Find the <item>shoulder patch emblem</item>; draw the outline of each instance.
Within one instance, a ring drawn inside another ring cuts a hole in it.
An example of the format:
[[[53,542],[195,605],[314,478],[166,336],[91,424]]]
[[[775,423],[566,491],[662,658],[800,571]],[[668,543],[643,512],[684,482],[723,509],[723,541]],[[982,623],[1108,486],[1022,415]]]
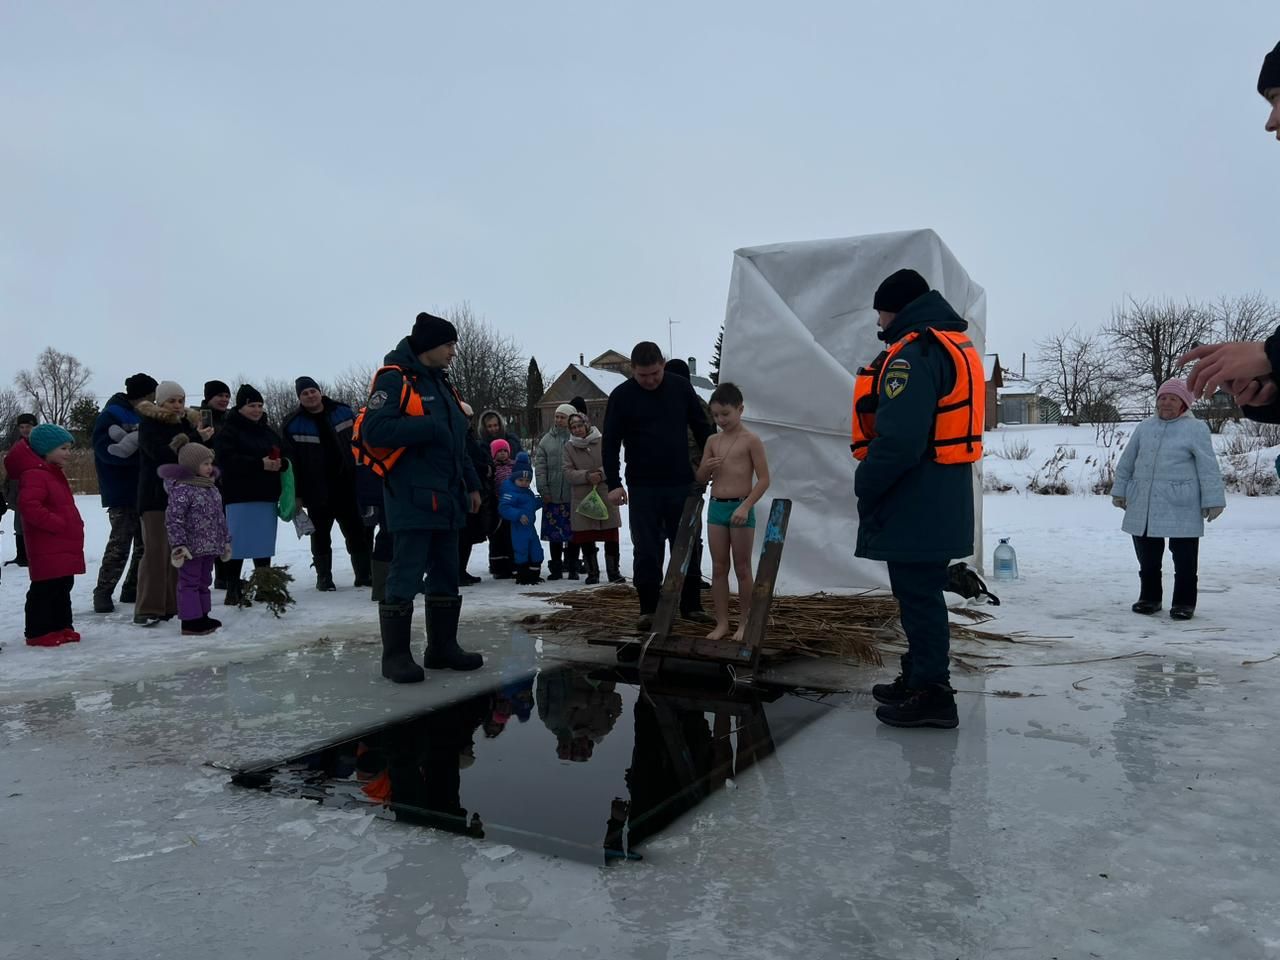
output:
[[[378,390],[371,395],[367,402],[367,408],[374,410],[382,408],[388,399],[388,395],[386,391]]]
[[[888,364],[887,370],[893,370],[900,369],[909,371],[911,366],[908,360],[901,358],[896,358]]]
[[[909,369],[891,368],[886,371],[884,382],[884,396],[889,399],[895,399],[905,390],[909,379]]]

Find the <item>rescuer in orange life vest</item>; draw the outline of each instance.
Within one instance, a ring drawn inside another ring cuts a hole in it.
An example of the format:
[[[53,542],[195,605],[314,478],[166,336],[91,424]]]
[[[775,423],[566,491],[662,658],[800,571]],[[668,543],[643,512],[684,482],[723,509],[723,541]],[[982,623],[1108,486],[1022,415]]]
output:
[[[909,651],[901,657],[901,673],[892,683],[873,686],[878,719],[889,725],[954,728],[958,723],[954,694],[949,684],[949,621],[944,595],[950,561],[971,555],[974,547],[973,463],[981,458],[986,388],[981,358],[966,334],[967,323],[915,270],[899,270],[879,285],[873,303],[887,348],[872,364],[858,371],[855,387],[852,434],[859,521],[856,556],[887,562],[892,592],[899,603]]]

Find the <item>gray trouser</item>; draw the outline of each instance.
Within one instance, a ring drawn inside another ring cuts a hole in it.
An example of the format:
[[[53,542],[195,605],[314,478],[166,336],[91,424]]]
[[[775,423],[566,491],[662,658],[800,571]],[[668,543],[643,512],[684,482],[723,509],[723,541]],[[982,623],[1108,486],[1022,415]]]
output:
[[[110,535],[104,550],[95,592],[96,596],[111,597],[123,575],[125,579],[122,593],[129,594],[136,592],[139,565],[144,551],[140,518],[136,509],[128,507],[114,507],[108,509]],[[129,571],[125,577],[126,566]]]

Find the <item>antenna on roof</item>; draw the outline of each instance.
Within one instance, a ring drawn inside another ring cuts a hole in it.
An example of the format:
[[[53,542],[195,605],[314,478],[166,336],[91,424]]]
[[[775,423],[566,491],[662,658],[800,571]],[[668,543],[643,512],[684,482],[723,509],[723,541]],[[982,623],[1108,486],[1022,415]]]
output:
[[[669,340],[667,357],[668,359],[673,356],[672,335],[672,327],[679,324],[681,321],[674,321],[668,316],[668,338]]]

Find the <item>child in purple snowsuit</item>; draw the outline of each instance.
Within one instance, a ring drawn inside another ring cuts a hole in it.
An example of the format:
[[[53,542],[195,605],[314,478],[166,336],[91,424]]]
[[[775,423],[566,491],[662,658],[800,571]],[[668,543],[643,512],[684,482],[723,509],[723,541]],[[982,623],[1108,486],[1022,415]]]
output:
[[[231,541],[220,492],[215,485],[217,471],[213,464],[213,451],[199,443],[187,442],[178,449],[178,463],[159,466],[158,473],[163,480],[168,499],[165,518],[171,562],[179,571],[177,602],[183,636],[202,636],[212,633],[223,624],[208,616],[211,609],[210,587],[215,559],[230,560]]]

